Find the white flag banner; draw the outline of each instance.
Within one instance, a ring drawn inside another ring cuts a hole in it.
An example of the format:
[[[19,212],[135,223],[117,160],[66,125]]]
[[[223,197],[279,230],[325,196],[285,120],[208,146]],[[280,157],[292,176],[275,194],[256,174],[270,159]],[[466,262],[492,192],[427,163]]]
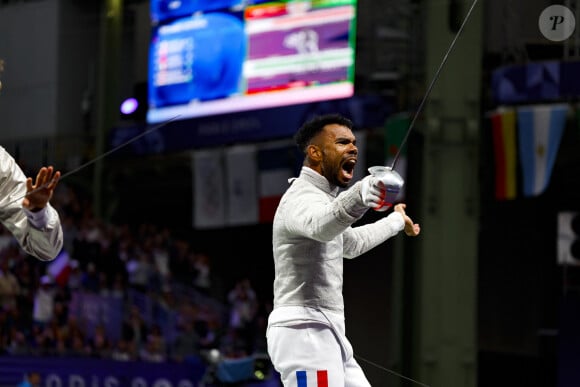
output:
[[[226,219],[228,225],[246,225],[258,223],[257,155],[257,149],[255,145],[242,145],[231,147],[227,149],[225,157],[227,179],[227,214]]]
[[[222,151],[219,149],[194,151],[192,159],[193,164],[194,182],[193,192],[194,200],[194,227],[199,229],[224,227],[225,223],[225,180],[224,176]]]

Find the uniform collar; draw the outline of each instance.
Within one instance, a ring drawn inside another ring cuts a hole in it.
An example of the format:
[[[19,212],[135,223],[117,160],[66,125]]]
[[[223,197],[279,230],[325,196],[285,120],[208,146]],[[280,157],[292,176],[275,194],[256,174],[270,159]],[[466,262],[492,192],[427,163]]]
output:
[[[300,177],[306,180],[324,192],[334,196],[338,195],[339,187],[330,183],[326,178],[314,170],[306,166],[302,166]]]

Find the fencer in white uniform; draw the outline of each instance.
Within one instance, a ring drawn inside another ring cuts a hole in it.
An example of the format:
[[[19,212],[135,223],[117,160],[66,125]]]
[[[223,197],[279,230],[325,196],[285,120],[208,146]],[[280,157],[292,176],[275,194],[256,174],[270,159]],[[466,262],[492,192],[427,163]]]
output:
[[[0,147],[0,221],[5,228],[10,231],[24,251],[42,261],[49,261],[54,259],[62,249],[63,243],[63,233],[59,215],[53,206],[49,203],[61,173],[50,167],[42,167],[39,171],[35,181],[27,177],[11,155],[2,147]],[[28,191],[32,193],[27,196]]]
[[[405,214],[405,204],[397,204],[392,213],[373,223],[352,227],[370,207],[377,208],[383,205],[384,186],[380,180],[370,175],[341,192],[351,181],[358,154],[350,120],[336,115],[328,115],[315,118],[304,125],[295,136],[297,144],[306,153],[300,176],[294,179],[280,201],[273,223],[273,252],[275,268],[273,312],[269,315],[267,333],[268,353],[275,368],[280,374],[284,387],[366,387],[370,385],[361,368],[353,357],[353,349],[346,336],[342,290],[343,282],[343,258],[356,258],[403,230],[410,236],[419,235],[420,227]]]

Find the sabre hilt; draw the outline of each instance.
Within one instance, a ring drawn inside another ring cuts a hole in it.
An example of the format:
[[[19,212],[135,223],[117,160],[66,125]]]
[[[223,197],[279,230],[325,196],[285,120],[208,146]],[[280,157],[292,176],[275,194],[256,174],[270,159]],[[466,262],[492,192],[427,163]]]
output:
[[[395,171],[391,167],[383,166],[373,166],[368,169],[371,175],[378,178],[385,186],[384,198],[382,198],[382,202],[379,206],[374,208],[375,211],[383,212],[390,208],[396,200],[404,184],[403,178]]]

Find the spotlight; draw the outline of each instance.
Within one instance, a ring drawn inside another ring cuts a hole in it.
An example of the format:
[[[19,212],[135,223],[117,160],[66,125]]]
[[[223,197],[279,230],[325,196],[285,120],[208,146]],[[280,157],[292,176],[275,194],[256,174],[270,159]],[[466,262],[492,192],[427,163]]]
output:
[[[129,98],[125,100],[121,103],[120,109],[121,113],[125,115],[129,115],[135,112],[139,106],[139,104],[136,98]]]
[[[120,106],[120,119],[124,121],[143,122],[146,120],[147,108],[147,83],[138,83],[133,86],[133,90],[129,97],[122,102]]]

